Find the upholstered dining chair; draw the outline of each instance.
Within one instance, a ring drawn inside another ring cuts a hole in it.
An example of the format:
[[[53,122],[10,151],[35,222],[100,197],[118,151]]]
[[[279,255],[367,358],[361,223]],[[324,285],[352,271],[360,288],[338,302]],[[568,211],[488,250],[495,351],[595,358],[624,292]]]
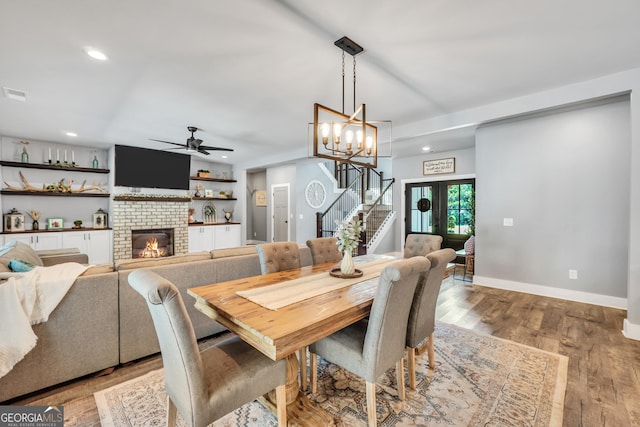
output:
[[[219,418],[275,388],[278,422],[278,426],[286,426],[286,360],[273,361],[237,337],[230,338],[215,346],[200,352],[194,331],[181,296],[174,284],[146,268],[131,272],[128,279],[130,284],[146,301],[151,314],[161,348],[167,397],[167,426],[174,427],[179,412],[189,426],[206,426]]]
[[[342,260],[342,254],[338,248],[337,243],[337,238],[333,237],[324,237],[307,240],[306,244],[310,249],[313,265],[330,262],[337,262]]]
[[[416,289],[409,316],[406,338],[409,386],[414,391],[416,387],[416,369],[415,358],[417,350],[427,338],[426,342],[429,361],[429,365],[432,370],[435,366],[434,355],[434,334],[436,305],[446,266],[456,257],[455,250],[447,248],[428,253],[427,258],[431,264],[429,271],[421,277]]]
[[[296,242],[287,241],[289,242],[281,242],[267,243],[256,245],[256,250],[259,256],[260,267],[262,275],[301,267],[300,255],[298,245]]]
[[[425,256],[429,253],[440,249],[443,240],[442,236],[427,234],[408,234],[405,241],[404,254],[404,258],[410,258],[414,256]]]
[[[425,257],[416,257],[409,259],[399,260],[385,267],[381,274],[368,319],[357,322],[310,345],[311,375],[311,389],[314,394],[317,390],[317,355],[363,378],[366,383],[366,402],[368,417],[368,425],[376,426],[376,410],[375,387],[376,380],[395,363],[399,398],[404,401],[404,370],[403,361],[408,317],[415,291],[420,275],[428,271],[430,267],[430,261]]]

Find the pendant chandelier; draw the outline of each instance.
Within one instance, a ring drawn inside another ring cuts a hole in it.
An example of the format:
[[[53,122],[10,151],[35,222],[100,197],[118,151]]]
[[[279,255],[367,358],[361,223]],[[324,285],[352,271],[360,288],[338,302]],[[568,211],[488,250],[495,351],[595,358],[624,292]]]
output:
[[[342,113],[317,103],[314,104],[313,140],[313,156],[334,160],[338,162],[350,163],[370,168],[377,168],[378,146],[378,127],[366,121],[366,108],[364,103],[356,109],[356,56],[364,50],[361,46],[345,36],[333,43],[342,50]],[[345,52],[353,57],[353,111],[351,115],[345,114]]]

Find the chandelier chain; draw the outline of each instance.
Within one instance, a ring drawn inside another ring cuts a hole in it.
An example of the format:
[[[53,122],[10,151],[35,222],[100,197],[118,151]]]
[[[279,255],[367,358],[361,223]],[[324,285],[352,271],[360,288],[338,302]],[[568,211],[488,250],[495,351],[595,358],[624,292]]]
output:
[[[345,92],[345,52],[346,51],[342,50],[342,111],[343,115],[345,110],[344,106]]]
[[[353,110],[355,113],[356,105],[356,58],[354,54],[353,59]]]

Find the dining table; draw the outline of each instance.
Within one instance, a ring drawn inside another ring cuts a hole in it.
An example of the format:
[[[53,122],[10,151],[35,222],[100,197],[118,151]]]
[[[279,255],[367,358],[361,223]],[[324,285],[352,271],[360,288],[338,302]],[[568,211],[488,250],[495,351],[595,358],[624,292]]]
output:
[[[218,322],[273,360],[287,359],[287,417],[289,425],[330,426],[337,424],[331,415],[318,406],[314,405],[301,390],[301,385],[298,379],[299,362],[296,353],[301,349],[368,316],[376,293],[379,276],[384,267],[399,258],[397,253],[382,255],[367,255],[355,257],[356,273],[345,277],[340,274],[338,266],[335,262],[320,264],[190,288],[187,292],[195,298],[195,307],[210,318]],[[275,393],[271,392],[259,400],[275,414]],[[301,354],[301,363],[306,363],[306,357]],[[307,383],[302,377],[300,382]]]

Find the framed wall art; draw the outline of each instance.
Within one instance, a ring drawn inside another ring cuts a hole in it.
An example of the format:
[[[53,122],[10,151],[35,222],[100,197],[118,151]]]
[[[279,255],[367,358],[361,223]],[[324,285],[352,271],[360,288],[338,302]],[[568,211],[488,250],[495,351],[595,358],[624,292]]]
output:
[[[450,173],[455,173],[455,158],[448,158],[433,160],[423,161],[423,175],[428,175]]]

